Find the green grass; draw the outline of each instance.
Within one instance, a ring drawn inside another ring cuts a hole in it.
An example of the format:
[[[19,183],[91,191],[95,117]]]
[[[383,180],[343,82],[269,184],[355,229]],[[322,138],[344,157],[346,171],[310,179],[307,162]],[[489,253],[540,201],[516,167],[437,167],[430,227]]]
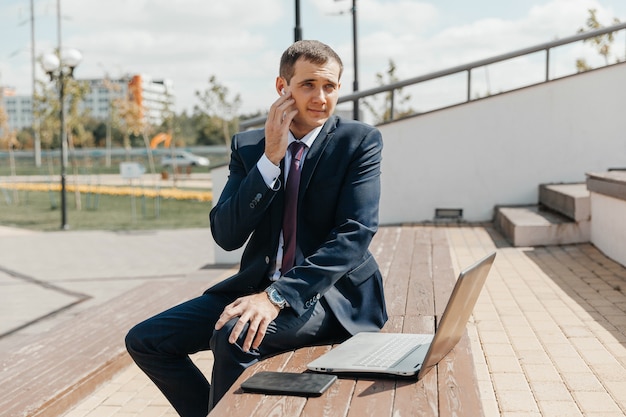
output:
[[[73,192],[67,192],[67,222],[71,230],[145,230],[208,227],[208,215],[212,203],[184,200],[143,198],[141,197],[92,195],[81,193],[80,197],[81,209],[77,209],[76,196]],[[0,190],[0,225],[17,227],[41,231],[51,231],[60,230],[61,224],[60,193],[55,192],[48,193],[44,192]]]

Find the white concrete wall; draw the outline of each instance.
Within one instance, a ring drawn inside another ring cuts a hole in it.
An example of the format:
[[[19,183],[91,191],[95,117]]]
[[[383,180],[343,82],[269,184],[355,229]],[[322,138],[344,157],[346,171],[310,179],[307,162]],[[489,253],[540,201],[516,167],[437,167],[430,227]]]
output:
[[[436,208],[463,208],[463,219],[469,221],[484,221],[492,219],[495,205],[535,204],[538,200],[538,187],[541,183],[564,182],[584,182],[586,172],[626,166],[626,63],[610,67],[404,120],[379,127],[384,137],[381,214],[381,224],[427,221],[433,219]]]
[[[214,205],[216,204],[227,182],[229,172],[228,165],[224,165],[224,166],[217,168],[211,170],[212,188]],[[219,246],[213,241],[214,249],[214,260],[215,264],[239,264],[245,246],[239,249],[232,251],[226,251]]]
[[[591,191],[590,196],[592,217],[591,220],[591,240],[596,247],[601,250],[604,254],[623,265],[626,266],[626,252],[623,247],[626,240],[626,201]]]

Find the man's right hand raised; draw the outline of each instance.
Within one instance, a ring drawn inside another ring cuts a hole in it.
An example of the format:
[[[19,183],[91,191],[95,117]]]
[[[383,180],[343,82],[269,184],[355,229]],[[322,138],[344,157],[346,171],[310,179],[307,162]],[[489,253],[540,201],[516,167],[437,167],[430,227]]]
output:
[[[265,153],[268,159],[274,164],[278,166],[285,155],[287,150],[289,129],[292,121],[298,112],[294,107],[295,101],[291,96],[291,92],[286,92],[275,101],[270,108],[265,125]]]

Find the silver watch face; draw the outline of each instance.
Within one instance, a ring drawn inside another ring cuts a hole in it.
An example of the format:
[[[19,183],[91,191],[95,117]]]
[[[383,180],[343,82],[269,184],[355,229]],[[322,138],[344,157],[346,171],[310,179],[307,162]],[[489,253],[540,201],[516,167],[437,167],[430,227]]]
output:
[[[286,300],[281,296],[275,288],[270,288],[268,292],[269,297],[270,301],[276,305],[281,307],[285,304]]]

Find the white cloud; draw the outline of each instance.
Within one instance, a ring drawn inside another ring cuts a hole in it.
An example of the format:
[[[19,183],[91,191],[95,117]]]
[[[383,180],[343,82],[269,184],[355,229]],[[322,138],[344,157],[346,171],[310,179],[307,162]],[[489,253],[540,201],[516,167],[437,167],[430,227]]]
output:
[[[425,32],[430,29],[436,23],[440,16],[439,12],[434,4],[419,1],[405,0],[398,0],[393,2],[382,0],[362,0],[357,3],[357,14],[358,18],[362,18],[365,26],[375,25],[381,28],[386,28],[387,31],[395,35],[404,35],[408,33],[415,35]]]
[[[398,73],[411,77],[486,58],[551,41],[555,39],[575,35],[578,28],[582,26],[588,14],[587,9],[596,8],[600,11],[604,11],[597,1],[589,0],[553,0],[542,5],[531,8],[528,14],[517,19],[485,18],[459,26],[446,28],[429,36],[414,31],[402,36],[397,36],[381,27],[376,33],[363,35],[368,48],[361,52],[364,61],[363,65],[372,68],[378,65],[377,73],[386,69],[386,57],[393,58],[398,66]]]
[[[513,18],[486,17],[460,25],[445,27],[445,14],[439,10],[432,14],[443,28],[436,31],[410,30],[399,34],[381,24],[370,33],[363,34],[362,48],[360,52],[360,90],[374,87],[375,73],[387,71],[389,58],[393,59],[397,66],[397,75],[402,79],[410,78],[472,62],[574,35],[584,24],[590,8],[597,8],[599,17],[611,14],[596,0],[553,0],[531,8],[526,15]],[[545,53],[537,53],[532,55],[473,71],[472,96],[494,93],[542,81],[545,77]],[[445,79],[428,83],[422,86],[406,88],[404,93],[410,93],[416,101],[414,108],[422,109],[430,107],[426,103],[451,103],[450,99],[463,100],[467,92],[466,73]],[[584,56],[591,61],[598,61],[598,55],[588,46],[578,44],[568,48],[551,50],[551,77],[574,73],[576,59]],[[402,22],[404,12],[398,9],[397,21]],[[380,21],[391,22],[393,17],[387,16]],[[608,25],[612,19],[606,18],[603,22]],[[396,9],[389,7],[388,14]]]
[[[205,88],[209,77],[215,74],[220,82],[231,85],[239,77],[253,76],[260,68],[258,57],[271,46],[265,34],[285,16],[279,0],[265,0],[261,2],[252,2],[245,0],[230,0],[226,2],[210,2],[195,0],[161,0],[89,2],[71,0],[63,7],[72,17],[65,43],[82,50],[86,61],[81,65],[80,72],[83,76],[98,77],[105,71],[116,77],[128,73],[147,73],[156,78],[173,78],[179,109],[191,109],[194,103],[194,91]]]
[[[102,77],[105,71],[114,77],[129,73],[146,73],[155,78],[173,79],[179,109],[191,109],[195,103],[194,91],[206,88],[208,78],[212,75],[242,97],[245,112],[267,109],[275,97],[274,84],[280,55],[293,39],[294,13],[292,0],[233,0],[214,2],[202,0],[114,0],[100,1],[62,0],[64,45],[80,48],[85,59],[77,71],[78,77]],[[387,70],[389,58],[395,61],[399,78],[413,77],[571,35],[584,24],[589,8],[597,8],[600,21],[608,25],[617,12],[626,13],[622,0],[551,0],[537,1],[523,13],[502,17],[488,8],[483,11],[472,10],[472,18],[461,19],[466,3],[457,7],[453,1],[444,2],[405,0],[357,0],[359,40],[359,77],[361,90],[371,87],[375,84],[375,73]],[[17,86],[20,92],[28,94],[30,90],[29,30],[27,26],[18,26],[18,22],[28,17],[28,7],[20,0],[3,0],[0,13],[5,19],[0,27],[0,37],[11,41],[0,44],[0,83]],[[351,22],[349,16],[331,16],[335,12],[350,10],[351,1],[309,0],[302,2],[302,25],[305,36],[317,38],[334,46],[345,61],[344,93],[350,92],[353,75]],[[38,54],[51,50],[56,42],[56,1],[41,0],[36,3],[38,17],[37,38]],[[562,53],[570,61],[577,52]],[[19,48],[19,56],[4,59]],[[453,17],[445,7],[453,7]]]

